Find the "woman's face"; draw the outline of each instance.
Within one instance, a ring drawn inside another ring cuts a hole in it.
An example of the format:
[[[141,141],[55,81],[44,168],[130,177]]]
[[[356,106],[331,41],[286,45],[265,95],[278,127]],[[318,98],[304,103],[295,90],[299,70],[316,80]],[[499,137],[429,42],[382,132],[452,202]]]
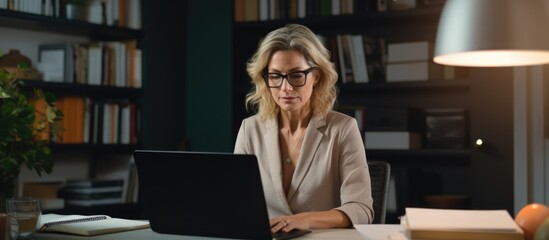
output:
[[[293,50],[282,50],[274,53],[267,68],[269,74],[280,81],[280,75],[275,74],[288,75],[288,77],[282,77],[282,82],[280,87],[276,87],[270,88],[271,94],[278,106],[284,111],[293,111],[308,110],[304,108],[310,107],[309,101],[312,95],[313,87],[318,80],[318,75],[316,71],[312,71],[307,74],[299,73],[299,71],[309,70],[311,67],[307,63],[304,57],[300,52]],[[299,79],[299,75],[305,77],[305,84],[299,87],[291,85],[288,81],[289,77],[294,85],[298,85],[296,81],[292,81]],[[297,74],[291,74],[297,72]]]

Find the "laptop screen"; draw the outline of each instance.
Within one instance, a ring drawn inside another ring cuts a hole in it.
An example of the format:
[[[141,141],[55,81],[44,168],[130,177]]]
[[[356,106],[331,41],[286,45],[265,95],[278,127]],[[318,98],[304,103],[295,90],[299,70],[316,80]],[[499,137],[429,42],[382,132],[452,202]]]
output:
[[[254,155],[242,155],[230,153],[188,152],[165,151],[137,150],[134,154],[139,180],[139,191],[142,197],[152,230],[160,233],[217,237],[247,239],[271,239],[269,222],[257,160]]]

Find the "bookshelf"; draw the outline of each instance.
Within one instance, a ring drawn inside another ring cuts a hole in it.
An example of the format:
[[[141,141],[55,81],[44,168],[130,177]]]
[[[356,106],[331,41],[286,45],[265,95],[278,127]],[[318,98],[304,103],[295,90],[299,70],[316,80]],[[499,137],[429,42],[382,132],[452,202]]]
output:
[[[98,85],[70,82],[51,82],[40,79],[21,80],[24,84],[23,88],[29,91],[33,88],[39,88],[47,92],[52,93],[59,99],[67,97],[86,98],[92,101],[105,102],[113,101],[117,104],[125,103],[135,105],[136,114],[129,115],[136,132],[129,144],[116,141],[105,143],[100,140],[65,143],[61,142],[54,142],[50,144],[55,162],[53,173],[42,178],[36,176],[31,172],[22,172],[19,181],[19,187],[26,181],[57,181],[65,179],[72,179],[93,178],[95,174],[94,170],[96,165],[105,161],[118,160],[110,156],[122,156],[127,160],[134,149],[143,147],[143,141],[140,129],[143,107],[144,90],[139,86],[135,87],[125,86],[115,86],[102,83]],[[0,48],[6,52],[13,48],[22,50],[22,54],[28,56],[31,60],[34,68],[38,62],[38,45],[45,43],[56,43],[87,44],[93,42],[113,42],[134,41],[139,52],[144,35],[144,30],[112,25],[98,24],[80,20],[71,20],[53,16],[49,16],[4,9],[0,9],[0,27],[7,37],[0,41]],[[129,216],[128,213],[138,214],[138,203],[131,204],[118,204],[114,206],[103,206],[83,208],[76,208],[68,206],[61,212],[68,213],[101,213],[117,211],[116,216],[123,217]],[[126,62],[115,67],[126,66]],[[120,127],[128,123],[119,122]],[[65,116],[70,115],[71,112],[64,112]]]
[[[423,195],[434,194],[464,194],[470,197],[472,207],[478,209],[493,208],[494,196],[500,196],[497,207],[512,211],[513,192],[512,187],[513,151],[513,127],[512,91],[512,71],[508,69],[465,69],[467,73],[450,80],[440,78],[411,82],[393,82],[377,81],[365,83],[338,83],[339,92],[336,109],[348,107],[412,107],[421,109],[442,108],[465,109],[469,114],[464,148],[455,149],[426,148],[407,150],[366,150],[367,158],[374,160],[379,159],[388,161],[392,164],[393,176],[416,176],[423,173],[426,177],[434,175],[437,179],[421,183],[428,185],[415,189],[408,184],[408,189],[396,188],[400,195],[410,193],[405,199],[396,197],[400,208],[388,216],[396,221],[402,206],[424,206]],[[443,3],[430,6],[418,6],[412,9],[378,12],[373,8],[357,11],[353,14],[341,15],[315,15],[302,18],[280,18],[269,20],[261,20],[233,21],[233,77],[234,81],[233,102],[233,136],[236,136],[242,119],[252,114],[245,111],[244,99],[251,86],[244,66],[254,52],[260,39],[269,32],[288,23],[296,23],[308,26],[311,30],[327,39],[333,38],[339,34],[359,34],[364,36],[381,37],[386,40],[386,44],[403,42],[424,41],[434,42]],[[481,148],[473,147],[476,138],[489,139],[490,144]],[[497,177],[486,177],[488,172],[500,175]],[[238,14],[236,0],[233,11]],[[336,70],[340,71],[336,62]],[[333,54],[333,48],[328,47]]]

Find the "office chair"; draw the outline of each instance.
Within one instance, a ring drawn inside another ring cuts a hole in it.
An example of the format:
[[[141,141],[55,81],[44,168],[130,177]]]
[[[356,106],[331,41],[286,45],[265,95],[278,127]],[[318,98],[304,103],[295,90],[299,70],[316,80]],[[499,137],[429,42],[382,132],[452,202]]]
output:
[[[374,215],[373,224],[385,224],[386,214],[388,193],[390,176],[390,165],[388,162],[379,160],[370,160],[366,163],[368,163],[371,181],[371,185],[373,201],[373,208],[375,213]]]

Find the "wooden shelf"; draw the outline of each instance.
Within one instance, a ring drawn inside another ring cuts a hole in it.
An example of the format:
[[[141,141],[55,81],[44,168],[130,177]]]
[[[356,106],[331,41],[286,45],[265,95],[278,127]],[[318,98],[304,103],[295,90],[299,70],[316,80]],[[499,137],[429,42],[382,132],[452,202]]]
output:
[[[139,30],[122,27],[90,23],[85,21],[75,20],[69,20],[61,18],[27,13],[16,11],[0,9],[0,26],[23,29],[34,31],[41,31],[67,34],[87,37],[93,40],[102,40],[117,41],[135,39],[140,39],[143,35],[143,31]]]
[[[133,99],[137,99],[143,96],[143,90],[140,88],[114,87],[112,86],[90,85],[80,84],[66,83],[52,82],[47,82],[39,80],[22,80],[25,85],[25,88],[39,88],[45,91],[63,95],[75,95],[98,98],[120,99],[122,98]]]
[[[339,87],[340,91],[347,93],[364,93],[372,91],[378,92],[381,91],[420,91],[425,90],[429,91],[436,90],[450,90],[469,91],[469,81],[466,79],[444,80],[433,79],[433,80],[424,81],[406,82],[397,82],[391,83],[383,82],[361,83],[352,83],[340,84]]]
[[[467,149],[422,149],[400,150],[370,150],[366,150],[367,159],[372,160],[385,160],[390,162],[415,163],[422,162],[427,163],[431,163],[444,164],[446,163],[451,164],[460,163],[467,164],[470,162],[471,154],[471,150]]]
[[[64,152],[79,152],[88,151],[96,153],[130,153],[137,149],[143,148],[141,144],[56,144],[54,143],[49,145],[51,146],[53,152],[61,151]]]
[[[396,11],[359,13],[350,15],[324,16],[316,16],[304,18],[269,20],[270,21],[234,22],[234,30],[239,32],[246,31],[259,31],[259,34],[264,34],[268,31],[285,25],[291,22],[308,26],[314,31],[320,33],[351,33],[348,29],[361,29],[361,33],[368,27],[382,27],[385,25],[389,25],[398,23],[403,25],[410,24],[433,23],[438,22],[442,8],[442,5],[423,7],[408,10]]]

